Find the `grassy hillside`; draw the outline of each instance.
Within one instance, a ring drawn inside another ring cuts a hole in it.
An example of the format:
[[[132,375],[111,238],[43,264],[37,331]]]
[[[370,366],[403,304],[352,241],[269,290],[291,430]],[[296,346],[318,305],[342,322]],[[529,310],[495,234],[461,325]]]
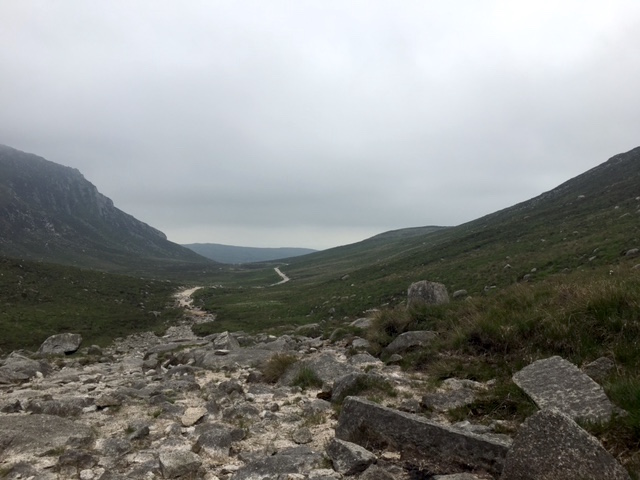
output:
[[[534,199],[458,227],[447,228],[429,227],[391,232],[354,244],[284,261],[280,263],[235,270],[214,278],[223,287],[200,292],[200,302],[220,315],[213,329],[225,329],[232,326],[252,330],[279,325],[292,325],[346,317],[355,318],[368,309],[395,305],[404,302],[408,285],[416,280],[427,279],[444,283],[451,292],[463,288],[473,296],[483,295],[522,281],[526,277],[531,282],[539,282],[550,276],[579,271],[611,270],[632,261],[624,252],[640,246],[640,148],[618,156],[604,164]],[[279,278],[272,269],[278,265],[292,279],[289,283],[271,287]]]
[[[613,360],[615,368],[602,382],[608,397],[626,413],[602,425],[586,425],[637,479],[640,475],[640,258],[640,148],[618,156],[538,197],[458,227],[413,229],[388,233],[354,244],[275,264],[225,273],[217,278],[218,287],[199,291],[199,302],[219,314],[216,323],[200,326],[203,332],[226,329],[281,330],[317,321],[327,336],[365,335],[371,343],[370,353],[383,355],[383,348],[404,330],[436,330],[438,338],[431,346],[405,356],[402,367],[428,374],[435,384],[449,377],[495,382],[493,387],[475,402],[450,413],[451,421],[466,420],[487,424],[494,420],[523,421],[536,407],[511,380],[512,374],[536,359],[559,355],[581,366],[602,356]],[[468,294],[446,305],[405,309],[407,285],[421,279],[443,282],[450,292],[464,288]],[[345,324],[371,308],[378,308],[372,329],[357,331]],[[277,265],[292,279],[287,283],[270,287],[279,279],[272,269]]]
[[[83,345],[87,346],[93,343],[106,344],[116,337],[136,332],[149,331],[161,331],[182,313],[173,307],[172,295],[179,286],[171,282],[145,279],[78,269],[70,267],[11,259],[0,257],[0,351],[5,353],[18,348],[36,349],[49,335],[66,332],[80,333],[83,337]]]

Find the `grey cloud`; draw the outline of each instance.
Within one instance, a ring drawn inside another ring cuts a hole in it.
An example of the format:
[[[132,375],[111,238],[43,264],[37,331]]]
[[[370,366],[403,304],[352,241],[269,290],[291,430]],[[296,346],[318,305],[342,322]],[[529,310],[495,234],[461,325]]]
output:
[[[640,63],[635,51],[640,39],[640,5],[633,1],[501,2],[282,1],[188,2],[151,1],[92,3],[70,0],[62,3],[8,2],[0,5],[1,18],[9,19],[0,44],[0,104],[0,141],[76,168],[123,209],[164,231],[175,241],[326,247],[390,229],[430,224],[456,225],[537,195],[623,151],[637,146]]]

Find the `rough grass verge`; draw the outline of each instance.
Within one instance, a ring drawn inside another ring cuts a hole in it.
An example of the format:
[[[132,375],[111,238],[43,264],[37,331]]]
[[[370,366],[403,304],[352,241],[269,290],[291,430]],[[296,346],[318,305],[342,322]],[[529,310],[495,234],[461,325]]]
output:
[[[298,361],[296,356],[289,354],[275,354],[260,369],[265,381],[269,383],[276,383],[282,376],[289,367]]]

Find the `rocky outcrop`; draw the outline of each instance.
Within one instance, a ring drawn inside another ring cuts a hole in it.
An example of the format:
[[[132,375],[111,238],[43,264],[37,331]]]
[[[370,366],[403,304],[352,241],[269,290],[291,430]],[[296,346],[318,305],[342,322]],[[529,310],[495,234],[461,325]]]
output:
[[[524,479],[551,480],[561,479],[566,480],[630,480],[629,474],[622,467],[602,446],[597,440],[581,428],[568,416],[556,410],[543,410],[530,417],[518,433],[508,454],[501,480],[520,480]]]
[[[513,381],[528,394],[540,409],[558,409],[572,418],[595,422],[604,422],[610,419],[613,411],[613,407],[601,386],[574,365],[558,356],[536,361],[513,375]]]

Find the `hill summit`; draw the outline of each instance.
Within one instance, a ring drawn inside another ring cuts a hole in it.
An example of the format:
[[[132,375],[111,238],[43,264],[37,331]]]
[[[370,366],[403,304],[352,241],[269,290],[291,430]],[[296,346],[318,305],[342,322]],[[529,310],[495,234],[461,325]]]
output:
[[[76,169],[60,165],[35,155],[23,152],[0,144],[0,255],[61,263],[108,270],[132,270],[154,264],[195,263],[206,264],[208,260],[177,244],[170,242],[163,233],[115,207],[112,200],[103,195]]]

